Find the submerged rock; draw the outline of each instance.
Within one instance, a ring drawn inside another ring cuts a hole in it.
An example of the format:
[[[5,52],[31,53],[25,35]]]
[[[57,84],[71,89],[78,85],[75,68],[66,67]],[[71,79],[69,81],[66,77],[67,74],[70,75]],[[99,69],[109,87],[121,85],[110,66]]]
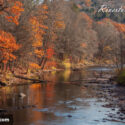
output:
[[[35,108],[37,106],[35,105],[26,105],[21,107],[24,109],[27,108]]]
[[[80,71],[82,69],[78,68],[75,68],[71,70],[75,71]]]
[[[3,82],[0,81],[0,86],[6,86],[7,84]]]
[[[20,93],[18,96],[21,98],[24,98],[26,95],[24,93]]]
[[[71,118],[73,116],[71,115],[67,115],[67,117]]]
[[[7,111],[8,110],[2,109],[0,109],[0,113],[6,113]]]

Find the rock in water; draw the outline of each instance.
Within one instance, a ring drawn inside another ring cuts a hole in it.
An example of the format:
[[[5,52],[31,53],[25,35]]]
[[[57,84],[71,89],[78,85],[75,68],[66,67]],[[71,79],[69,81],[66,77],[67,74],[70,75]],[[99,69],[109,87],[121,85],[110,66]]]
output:
[[[6,86],[6,83],[0,81],[0,86]]]
[[[26,95],[24,93],[20,93],[19,96],[19,97],[24,98]]]
[[[0,113],[6,113],[7,111],[8,110],[2,109],[0,109]]]
[[[71,115],[66,116],[70,118],[73,116]]]

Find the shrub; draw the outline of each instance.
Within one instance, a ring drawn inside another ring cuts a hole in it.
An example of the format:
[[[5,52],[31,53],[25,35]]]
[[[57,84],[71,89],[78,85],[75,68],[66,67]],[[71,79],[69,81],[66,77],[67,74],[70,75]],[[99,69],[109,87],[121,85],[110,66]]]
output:
[[[121,85],[125,85],[125,69],[121,71],[118,73],[118,75],[117,82]]]

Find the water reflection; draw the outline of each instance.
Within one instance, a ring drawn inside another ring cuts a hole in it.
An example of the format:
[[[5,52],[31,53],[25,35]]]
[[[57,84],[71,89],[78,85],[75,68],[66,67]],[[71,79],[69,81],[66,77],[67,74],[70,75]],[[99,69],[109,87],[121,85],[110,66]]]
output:
[[[8,87],[0,89],[0,107],[9,109],[10,113],[14,114],[14,125],[124,125],[121,123],[119,123],[103,121],[104,118],[107,118],[107,113],[110,112],[115,113],[116,111],[117,110],[113,111],[109,108],[105,108],[101,106],[107,103],[109,103],[104,100],[102,101],[98,101],[98,99],[95,94],[94,89],[90,88],[92,87],[82,89],[82,87],[70,84],[69,85],[67,81],[77,80],[79,79],[83,79],[84,77],[88,77],[88,74],[83,71],[84,72],[72,72],[68,70],[68,71],[52,73],[53,74],[49,73],[44,74],[44,80],[47,79],[53,81],[46,84],[34,84],[29,86],[27,85],[18,87],[14,87],[10,88]],[[19,98],[17,94],[22,93],[26,94],[26,98]],[[83,81],[79,81],[78,84],[82,82]],[[64,82],[64,83],[61,81],[66,81]]]

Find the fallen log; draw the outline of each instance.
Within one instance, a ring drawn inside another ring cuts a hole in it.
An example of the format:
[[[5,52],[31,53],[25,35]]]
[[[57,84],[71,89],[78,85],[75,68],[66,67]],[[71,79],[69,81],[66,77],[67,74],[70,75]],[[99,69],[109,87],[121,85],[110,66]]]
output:
[[[19,76],[14,74],[14,77],[21,79],[28,80],[35,82],[50,82],[48,81],[47,81],[39,79],[35,79],[22,76]]]

